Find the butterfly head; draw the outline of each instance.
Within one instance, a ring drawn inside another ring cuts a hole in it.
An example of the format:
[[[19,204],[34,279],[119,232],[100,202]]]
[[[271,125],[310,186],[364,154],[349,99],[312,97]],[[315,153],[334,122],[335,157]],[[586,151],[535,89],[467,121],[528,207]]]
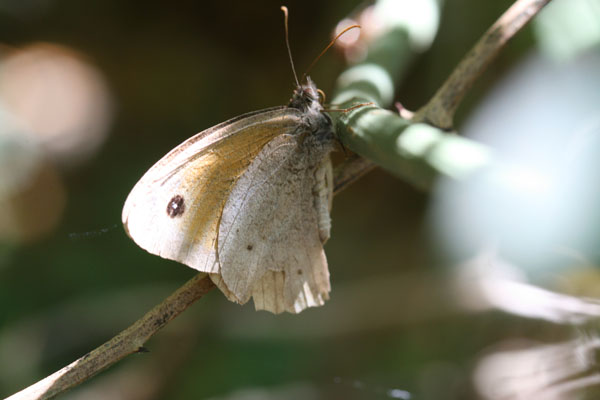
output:
[[[320,113],[323,108],[320,102],[320,96],[317,88],[314,82],[308,76],[306,79],[306,83],[298,85],[294,91],[292,97],[289,102],[287,107],[298,109],[304,113],[308,113],[311,114],[316,112]]]
[[[308,129],[303,133],[311,133],[311,138],[308,142],[308,147],[312,146],[314,141],[319,146],[325,143],[329,143],[333,137],[332,121],[329,116],[325,113],[322,105],[320,92],[313,81],[308,77],[306,77],[306,82],[297,86],[288,104],[288,108],[294,108],[300,111],[302,115],[303,126]]]

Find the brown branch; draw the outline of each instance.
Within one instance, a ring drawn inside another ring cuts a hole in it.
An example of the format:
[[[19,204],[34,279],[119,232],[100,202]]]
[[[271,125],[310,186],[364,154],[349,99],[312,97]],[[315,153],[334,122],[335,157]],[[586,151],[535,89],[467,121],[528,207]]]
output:
[[[79,359],[58,371],[21,391],[4,400],[19,400],[48,399],[81,383],[130,354],[146,351],[143,346],[148,339],[197,300],[212,289],[214,285],[208,276],[203,273],[199,273],[159,304],[132,325],[110,340]]]
[[[199,273],[172,294],[129,327],[107,342],[62,369],[13,395],[4,400],[20,400],[49,399],[81,383],[114,364],[130,354],[145,351],[143,345],[152,336],[196,301],[215,287],[209,277],[203,273]],[[344,168],[335,183],[336,193],[346,187],[346,183],[356,181],[355,168]],[[360,176],[368,171],[359,172]],[[358,166],[362,166],[363,163],[359,161]],[[361,158],[357,158],[365,162],[369,162]]]
[[[4,400],[20,400],[49,399],[85,381],[129,355],[133,353],[145,351],[143,345],[152,336],[196,301],[215,287],[209,277],[203,273],[199,273],[172,294],[129,327],[107,342],[62,369],[13,395]],[[344,182],[353,182],[356,178],[352,168],[346,168],[335,183],[336,193],[346,186]],[[359,161],[358,165],[363,165]]]
[[[504,46],[522,27],[546,5],[551,0],[517,0],[486,32],[454,70],[446,81],[429,102],[414,115],[413,122],[424,122],[446,130],[452,130],[454,113],[465,95],[476,80]]]

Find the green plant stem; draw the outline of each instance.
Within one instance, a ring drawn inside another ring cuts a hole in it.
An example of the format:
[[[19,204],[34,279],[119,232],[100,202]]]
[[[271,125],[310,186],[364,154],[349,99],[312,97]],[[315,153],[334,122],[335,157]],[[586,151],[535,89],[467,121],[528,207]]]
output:
[[[338,80],[333,102],[341,109],[352,109],[347,112],[330,112],[338,135],[343,145],[371,162],[366,162],[355,159],[344,164],[337,171],[336,182],[344,182],[339,185],[340,190],[372,168],[374,163],[422,188],[429,188],[441,175],[463,180],[492,166],[493,158],[491,149],[479,143],[450,132],[454,113],[468,89],[505,44],[550,0],[517,0],[484,35],[464,58],[433,98],[410,119],[401,118],[400,114],[382,109],[390,105],[397,82],[412,54],[410,50],[410,38],[404,26],[392,27],[384,32],[381,37],[372,40],[367,59],[343,72]],[[373,103],[373,106],[353,107],[361,103]]]

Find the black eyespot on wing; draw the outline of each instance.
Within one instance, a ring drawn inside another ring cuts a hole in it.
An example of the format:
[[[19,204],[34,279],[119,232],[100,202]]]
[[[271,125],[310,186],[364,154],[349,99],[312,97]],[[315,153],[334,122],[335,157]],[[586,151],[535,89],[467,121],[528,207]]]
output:
[[[252,244],[248,244],[250,245],[247,245],[247,250],[250,251],[253,249],[253,245]]]
[[[185,210],[185,204],[184,199],[183,197],[179,195],[175,195],[168,203],[166,211],[169,217],[174,218],[183,214]]]

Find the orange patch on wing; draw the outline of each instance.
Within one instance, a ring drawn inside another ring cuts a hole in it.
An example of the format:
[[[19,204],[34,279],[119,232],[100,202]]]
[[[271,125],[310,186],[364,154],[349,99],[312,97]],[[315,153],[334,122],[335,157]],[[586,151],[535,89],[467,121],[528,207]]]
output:
[[[263,147],[276,136],[290,131],[297,126],[297,122],[287,118],[277,118],[269,122],[250,126],[225,140],[216,143],[212,148],[186,168],[183,182],[194,188],[192,196],[189,200],[190,210],[194,217],[189,219],[185,230],[190,237],[190,242],[198,244],[207,249],[214,249],[220,217],[224,206],[234,185]],[[215,234],[206,234],[210,232]]]

